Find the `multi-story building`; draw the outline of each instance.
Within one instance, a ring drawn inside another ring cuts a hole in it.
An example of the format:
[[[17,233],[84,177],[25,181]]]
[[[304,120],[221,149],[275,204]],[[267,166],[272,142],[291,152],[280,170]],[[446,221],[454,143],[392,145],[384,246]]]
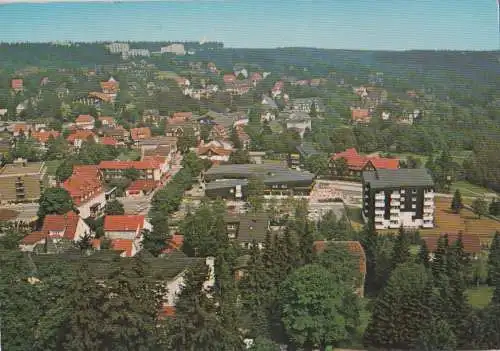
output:
[[[376,229],[389,229],[402,227],[409,228],[432,228],[434,225],[434,183],[427,169],[422,168],[418,169],[381,169],[374,171],[363,172],[362,176],[363,196],[363,206],[362,213],[365,220],[373,220]]]
[[[129,51],[129,44],[127,43],[123,43],[115,42],[108,45],[107,46],[108,50],[112,53],[120,53]]]
[[[135,169],[139,171],[139,179],[144,179],[157,181],[161,181],[162,177],[162,169],[160,164],[153,160],[145,160],[143,161],[101,161],[98,167],[103,172],[105,180],[110,180],[116,178],[120,178],[125,176],[127,170],[131,169]]]
[[[0,202],[30,202],[38,200],[44,188],[48,183],[48,178],[46,174],[46,167],[44,162],[28,162],[22,159],[14,161],[16,162],[12,164],[6,164],[0,171]]]

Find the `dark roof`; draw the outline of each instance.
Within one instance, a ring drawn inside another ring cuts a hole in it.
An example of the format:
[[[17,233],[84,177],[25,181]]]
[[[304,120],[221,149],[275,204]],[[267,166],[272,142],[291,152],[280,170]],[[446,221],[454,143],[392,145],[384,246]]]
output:
[[[229,224],[233,223],[238,225],[236,239],[241,242],[251,242],[255,240],[259,243],[264,242],[268,228],[269,223],[269,219],[266,213],[259,213],[257,214],[246,214],[237,216],[231,215],[226,215],[224,219],[225,223]]]
[[[296,147],[297,151],[301,154],[301,156],[306,158],[315,155],[322,154],[321,152],[316,149],[312,143],[304,142]]]
[[[244,179],[224,179],[215,181],[206,184],[205,187],[206,190],[212,190],[229,188],[233,188],[237,186],[238,185],[245,186],[248,184],[248,180]]]
[[[433,180],[427,169],[423,168],[417,169],[380,169],[376,171],[365,171],[362,176],[365,183],[370,183],[371,189],[396,188],[400,187],[423,186],[433,186],[434,184]]]
[[[264,183],[291,182],[296,181],[308,181],[312,182],[314,177],[312,173],[304,171],[291,170],[284,166],[267,164],[232,164],[228,165],[221,165],[210,168],[205,174],[205,178],[208,180],[223,179],[247,179],[253,177],[253,176],[262,177]]]

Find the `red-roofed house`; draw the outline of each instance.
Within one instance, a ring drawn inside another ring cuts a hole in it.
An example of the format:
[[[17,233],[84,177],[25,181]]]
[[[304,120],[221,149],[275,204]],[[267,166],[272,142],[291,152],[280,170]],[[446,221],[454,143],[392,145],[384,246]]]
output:
[[[135,240],[127,239],[114,239],[110,241],[110,245],[111,249],[117,251],[121,251],[120,257],[131,257],[135,256],[137,252],[139,252],[141,248],[139,243]]]
[[[105,208],[106,200],[102,174],[97,165],[81,165],[79,166],[74,166],[72,176],[67,179],[62,185],[63,188],[68,191],[82,218],[95,217]]]
[[[14,125],[13,134],[14,137],[20,136],[22,134],[26,136],[34,131],[35,131],[35,127],[33,125],[25,123],[19,123]]]
[[[95,119],[93,116],[89,115],[80,115],[75,119],[75,124],[77,128],[82,129],[90,130],[94,129],[95,123]]]
[[[141,140],[150,139],[152,136],[151,129],[148,127],[143,127],[139,128],[132,128],[130,131],[131,135],[131,139],[135,142],[137,142]]]
[[[149,194],[158,186],[158,182],[151,180],[138,179],[130,184],[130,185],[126,190],[126,195],[127,197],[136,196],[140,196]]]
[[[371,116],[370,113],[368,109],[367,109],[356,108],[351,110],[352,120],[353,124],[354,123],[368,124],[371,120]]]
[[[273,99],[274,98],[278,96],[281,95],[282,91],[284,87],[284,82],[282,81],[277,81],[274,85],[271,91]]]
[[[69,135],[66,140],[76,148],[80,148],[84,142],[89,142],[87,141],[94,139],[92,140],[97,141],[97,139],[95,135],[92,131],[88,130],[78,130],[71,134]]]
[[[180,234],[176,234],[172,235],[168,242],[168,246],[164,249],[163,253],[164,253],[168,254],[181,249],[184,240],[184,236]]]
[[[35,131],[31,133],[31,137],[37,141],[42,147],[45,147],[50,137],[55,138],[59,137],[60,133],[57,131],[41,131],[37,132]]]
[[[74,212],[71,211],[63,215],[53,214],[45,216],[42,228],[40,232],[34,232],[25,237],[21,242],[20,247],[22,251],[33,251],[35,245],[44,243],[47,238],[54,240],[55,242],[63,239],[77,242],[87,234],[91,234],[90,228],[80,216]]]
[[[187,121],[192,119],[193,115],[193,113],[191,112],[174,112],[171,117],[171,119],[178,121]]]
[[[17,92],[21,92],[24,90],[23,83],[23,79],[12,79],[11,82],[11,89],[15,91],[17,94]]]
[[[111,146],[115,147],[118,145],[118,141],[114,138],[110,136],[104,136],[99,139],[99,143],[103,145]]]
[[[140,179],[144,179],[157,181],[161,181],[162,175],[162,166],[157,161],[149,159],[150,160],[138,161],[101,161],[98,167],[104,174],[105,179],[109,180],[115,178],[119,178],[123,177],[125,170],[130,169],[135,169],[140,171]]]
[[[223,79],[224,83],[227,84],[231,84],[235,82],[237,78],[236,77],[235,75],[231,73],[232,74],[224,74]]]
[[[359,277],[353,277],[354,281],[354,286],[357,294],[362,298],[364,294],[364,284],[367,270],[366,263],[366,257],[364,249],[359,241],[315,241],[313,244],[313,252],[317,255],[322,253],[328,250],[328,246],[335,246],[344,248],[354,257],[358,260],[358,265]]]
[[[104,233],[106,237],[112,240],[119,239],[137,240],[139,244],[142,239],[142,230],[144,229],[149,230],[153,229],[150,223],[146,221],[145,216],[141,215],[107,215],[104,219]]]
[[[200,146],[197,150],[198,157],[203,159],[207,159],[214,163],[228,162],[231,154],[234,151],[231,149],[226,149],[222,147],[218,147],[210,145],[205,146]]]
[[[100,84],[102,91],[104,94],[115,95],[115,97],[119,89],[119,82],[117,81],[112,77],[110,77],[110,78],[108,81],[102,82]]]
[[[399,159],[382,158],[378,156],[368,156],[360,155],[355,148],[350,148],[342,152],[332,155],[330,164],[333,174],[340,176],[360,176],[363,171],[367,171],[381,169],[399,169]],[[334,161],[337,161],[343,158],[347,164],[347,170],[343,170],[337,169],[338,163]]]
[[[262,75],[258,72],[255,72],[251,74],[250,80],[254,85],[254,86],[263,79]]]

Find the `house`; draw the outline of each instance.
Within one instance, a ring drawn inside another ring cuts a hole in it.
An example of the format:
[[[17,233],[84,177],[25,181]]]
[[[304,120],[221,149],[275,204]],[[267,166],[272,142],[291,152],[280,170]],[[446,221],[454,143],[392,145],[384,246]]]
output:
[[[99,216],[102,212],[106,204],[106,200],[103,177],[102,173],[96,165],[81,165],[77,166],[74,166],[72,174],[68,179],[63,182],[62,186],[70,195],[82,218],[94,218]]]
[[[243,126],[236,126],[235,129],[236,133],[241,144],[243,149],[248,149],[250,145],[251,141],[251,139],[249,135],[245,132]]]
[[[12,79],[11,82],[11,88],[15,93],[22,92],[24,89],[23,83],[23,79]]]
[[[138,170],[140,174],[138,179],[144,179],[158,181],[162,181],[161,165],[156,162],[157,161],[148,160],[146,161],[101,161],[98,167],[103,173],[106,180],[124,177],[125,172],[130,169],[134,169]]]
[[[13,130],[13,136],[16,137],[23,135],[23,136],[27,136],[33,132],[34,130],[35,132],[35,128],[32,124],[24,123],[17,123],[19,124],[15,124]]]
[[[92,131],[88,130],[77,130],[66,138],[67,141],[76,148],[81,148],[84,142],[88,142],[94,140],[92,141],[97,142],[97,138],[95,134]]]
[[[108,95],[114,98],[116,98],[117,93],[119,90],[119,82],[117,81],[112,77],[110,77],[108,81],[102,82],[100,84],[102,92],[103,93]]]
[[[124,128],[119,126],[120,127],[112,128],[104,127],[99,130],[100,134],[107,137],[111,137],[117,140],[118,144],[123,144],[128,141],[130,136],[130,132],[125,129]]]
[[[226,148],[214,145],[212,142],[205,145],[199,146],[196,152],[199,158],[203,159],[207,159],[214,163],[229,162],[230,155],[232,154],[233,150],[232,148]]]
[[[144,196],[149,194],[153,191],[155,190],[158,185],[158,182],[151,180],[138,179],[131,183],[129,187],[126,190],[126,196],[128,197],[139,196]]]
[[[138,243],[142,240],[143,230],[152,230],[151,223],[147,222],[145,216],[141,215],[107,215],[104,219],[104,223],[103,228],[105,237],[112,240],[121,239],[132,240]]]
[[[427,169],[420,168],[418,169],[381,169],[373,171],[366,171],[362,173],[363,198],[363,205],[362,214],[365,221],[372,220],[375,225],[375,229],[396,229],[401,227],[410,228],[432,228],[434,224],[434,182]]]
[[[86,235],[91,235],[91,229],[79,215],[72,211],[65,214],[51,214],[45,216],[41,231],[37,232],[33,232],[22,239],[20,245],[21,251],[34,251],[36,246],[45,244],[49,238],[55,241],[65,240],[74,242],[78,242],[80,240]]]
[[[275,110],[279,109],[278,108],[278,106],[274,100],[270,97],[266,95],[262,95],[262,99],[261,104],[264,105],[264,108]]]
[[[312,87],[319,87],[324,81],[324,79],[319,78],[315,78],[310,80],[309,85]]]
[[[168,245],[167,246],[162,253],[163,254],[169,254],[175,251],[177,251],[181,250],[184,240],[184,236],[176,233],[172,235],[168,241]]]
[[[0,170],[0,203],[19,202],[34,202],[38,200],[45,187],[48,186],[47,168],[44,162],[28,162],[23,159],[17,159],[11,164],[5,164]]]
[[[207,170],[203,176],[206,196],[211,198],[224,197],[242,199],[246,199],[246,188],[248,179],[255,177],[261,178],[265,186],[265,195],[290,196],[307,196],[310,192],[312,188],[314,176],[312,173],[292,170],[284,166],[272,164],[230,164],[214,166]]]
[[[367,270],[366,257],[364,249],[359,241],[328,241],[315,241],[313,244],[313,251],[316,255],[320,255],[329,249],[329,247],[336,247],[345,248],[349,254],[353,256],[357,262],[355,262],[356,266],[357,266],[356,271],[360,276],[353,276],[353,284],[356,292],[360,297],[364,297],[364,287]]]
[[[215,64],[216,63],[211,62],[210,61],[207,65],[208,70],[212,73],[217,73],[217,68]]]
[[[175,43],[165,47],[161,47],[160,51],[162,54],[165,53],[170,53],[174,54],[178,56],[182,56],[186,55],[186,51],[184,45],[180,43]]]
[[[212,140],[224,140],[228,139],[230,135],[229,130],[222,125],[220,124],[215,124],[210,131],[209,135],[209,139]]]
[[[313,105],[315,106],[316,110],[317,113],[321,113],[324,112],[324,108],[320,99],[315,97],[311,98],[300,98],[292,100],[290,108],[294,111],[298,111],[303,112],[310,113]]]
[[[445,233],[438,236],[435,235],[431,236],[423,236],[422,239],[425,243],[430,254],[430,260],[434,259],[434,254],[437,248],[439,238],[445,236],[447,237],[448,243],[450,246],[459,239],[461,239],[463,244],[464,252],[469,255],[474,259],[478,258],[482,250],[480,237],[476,234],[470,233],[464,233],[461,232],[457,233]]]
[[[226,215],[224,218],[227,233],[229,240],[236,241],[243,249],[251,249],[253,242],[257,243],[259,250],[263,248],[267,232],[270,230],[269,221],[269,216],[265,213],[251,214],[247,213],[247,214],[235,216],[231,215]]]
[[[360,155],[355,148],[350,148],[342,152],[334,154],[331,157],[330,167],[332,171],[332,173],[338,176],[348,176],[359,177],[363,171],[366,171],[382,169],[399,169],[399,159],[385,158],[380,157],[379,155],[367,156]],[[337,161],[344,159],[346,163],[347,169],[339,169]]]
[[[165,135],[171,137],[179,137],[183,135],[186,129],[190,129],[194,131],[195,136],[199,136],[199,125],[195,121],[191,121],[191,120],[179,122],[169,119],[165,128]]]
[[[250,81],[251,81],[253,86],[255,87],[262,79],[263,81],[263,79],[262,75],[258,72],[253,72],[250,77]]]
[[[170,120],[169,121],[173,123],[177,123],[187,121],[189,121],[193,119],[193,113],[191,112],[174,112],[172,115]]]
[[[224,74],[223,79],[224,83],[227,85],[231,84],[237,81],[235,80],[237,79],[235,75],[231,73],[232,74]]]
[[[103,145],[114,147],[118,146],[119,143],[115,138],[111,137],[105,136],[100,138],[99,139],[99,143]]]
[[[287,130],[296,130],[302,139],[304,135],[307,130],[311,131],[312,130],[312,126],[311,119],[309,118],[298,119],[293,118],[295,119],[290,119],[286,121],[286,126]]]
[[[76,118],[75,123],[76,127],[79,129],[91,130],[94,129],[95,125],[95,119],[93,116],[89,115],[80,115]]]
[[[179,87],[184,88],[184,87],[188,87],[190,86],[190,82],[187,78],[176,76],[174,79],[179,86]]]
[[[102,116],[98,117],[98,119],[101,123],[102,126],[110,128],[114,128],[117,126],[114,118],[109,116]]]
[[[282,81],[277,81],[274,85],[271,91],[271,94],[273,98],[275,98],[280,95],[281,95],[284,87],[284,82]]]
[[[43,148],[45,148],[49,139],[52,138],[58,138],[61,134],[57,131],[56,131],[50,130],[52,131],[38,131],[40,132],[35,131],[31,133],[31,138],[35,139],[41,146]]]
[[[153,109],[151,110],[146,110],[143,112],[142,121],[145,123],[151,124],[157,126],[158,126],[161,121],[166,119],[169,117],[160,115],[160,114],[158,110]]]
[[[351,108],[351,114],[352,122],[356,124],[366,124],[370,123],[371,119],[371,115],[369,110],[368,109],[364,109],[357,107],[359,108]]]
[[[141,140],[137,143],[137,147],[141,149],[141,155],[158,155],[168,157],[170,158],[174,156],[177,151],[177,144],[178,138],[174,136],[155,136],[148,139]],[[147,153],[152,150],[157,150],[152,153]],[[158,153],[159,150],[162,153]]]
[[[295,80],[297,81],[291,82],[291,85],[296,86],[307,86],[311,83],[310,82],[309,80]]]
[[[131,139],[136,143],[140,141],[140,140],[149,139],[152,137],[151,129],[148,127],[142,127],[140,128],[134,128],[130,129]]]

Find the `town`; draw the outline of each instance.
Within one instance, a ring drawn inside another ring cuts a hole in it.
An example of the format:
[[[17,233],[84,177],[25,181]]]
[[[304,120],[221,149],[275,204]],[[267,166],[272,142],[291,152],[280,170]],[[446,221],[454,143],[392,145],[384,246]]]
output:
[[[499,139],[498,64],[479,79],[468,63],[492,60],[483,53],[412,53],[373,54],[373,67],[343,60],[350,53],[303,49],[278,49],[256,53],[227,49],[219,42],[107,43],[0,44],[6,58],[0,58],[0,172],[1,342],[6,350],[280,350],[325,350],[330,347],[437,350],[500,348],[500,216]],[[414,74],[417,65],[425,65],[425,74]],[[51,59],[34,59],[43,49]]]

